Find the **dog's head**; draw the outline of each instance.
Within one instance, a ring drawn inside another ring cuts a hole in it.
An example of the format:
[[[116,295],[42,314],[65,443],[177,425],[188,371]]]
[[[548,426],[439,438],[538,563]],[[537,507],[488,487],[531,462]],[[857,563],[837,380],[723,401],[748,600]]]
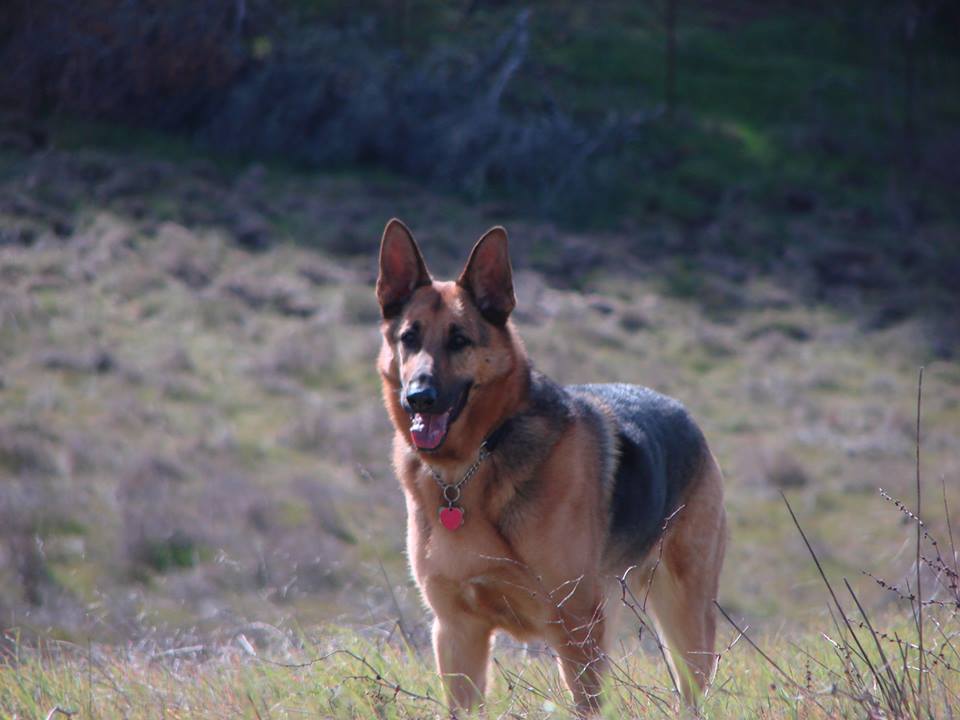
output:
[[[419,452],[452,454],[474,448],[493,427],[517,391],[509,379],[518,374],[522,351],[508,317],[516,304],[505,229],[494,227],[477,241],[457,281],[434,281],[408,228],[396,218],[388,223],[382,237],[376,295],[382,311],[383,342],[378,365],[384,384],[385,401],[395,423]]]

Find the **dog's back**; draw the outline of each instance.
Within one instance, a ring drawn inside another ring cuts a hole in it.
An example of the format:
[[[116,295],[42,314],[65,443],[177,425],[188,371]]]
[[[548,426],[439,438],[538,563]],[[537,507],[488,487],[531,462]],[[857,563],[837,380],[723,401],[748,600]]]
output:
[[[624,384],[567,385],[567,392],[614,419],[615,437],[606,440],[615,442],[616,454],[609,480],[612,484],[610,530],[606,555],[609,562],[635,563],[642,559],[663,531],[670,518],[682,504],[684,492],[696,477],[707,456],[707,447],[702,433],[681,403],[643,386]]]

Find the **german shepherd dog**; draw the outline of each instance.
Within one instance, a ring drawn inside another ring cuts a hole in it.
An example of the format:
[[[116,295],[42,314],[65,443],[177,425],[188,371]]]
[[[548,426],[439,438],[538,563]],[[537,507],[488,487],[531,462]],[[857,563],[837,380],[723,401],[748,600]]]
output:
[[[533,368],[510,317],[515,301],[506,231],[496,226],[479,239],[457,281],[434,281],[408,228],[396,218],[388,223],[382,237],[376,293],[382,313],[382,346],[378,361],[385,404],[394,425],[393,463],[404,493],[407,511],[407,549],[415,581],[434,615],[432,638],[436,661],[452,708],[472,708],[482,701],[493,632],[501,629],[520,639],[542,639],[555,650],[562,674],[581,715],[597,713],[611,620],[623,579],[647,600],[669,651],[673,676],[687,705],[695,706],[716,668],[714,604],[725,544],[722,474],[700,430],[680,403],[644,387],[624,384],[558,385]]]

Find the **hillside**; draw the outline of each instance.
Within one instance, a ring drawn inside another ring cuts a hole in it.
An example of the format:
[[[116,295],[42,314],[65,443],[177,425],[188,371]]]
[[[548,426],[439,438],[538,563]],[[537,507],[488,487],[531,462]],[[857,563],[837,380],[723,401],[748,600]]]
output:
[[[388,176],[317,176],[258,165],[226,164],[180,151],[174,143],[159,153],[70,148],[4,154],[0,163],[0,279],[0,462],[4,476],[1,499],[0,608],[6,624],[24,633],[104,640],[187,635],[228,637],[253,621],[308,627],[321,620],[353,624],[390,620],[400,609],[421,634],[424,616],[404,569],[402,499],[387,463],[389,431],[373,363],[379,340],[372,288],[379,231],[389,215],[408,219],[438,275],[455,272],[475,237],[495,221],[508,225],[517,268],[518,324],[538,367],[562,382],[621,380],[642,383],[678,397],[699,417],[727,474],[731,540],[720,598],[737,615],[768,628],[818,617],[823,608],[815,577],[777,492],[789,493],[830,574],[850,577],[873,607],[889,601],[860,570],[870,570],[895,581],[910,567],[896,510],[877,495],[879,485],[896,497],[912,497],[917,369],[924,364],[924,457],[929,507],[940,500],[942,479],[953,507],[958,507],[960,373],[954,361],[935,359],[944,346],[924,313],[878,319],[870,304],[827,305],[773,278],[732,265],[703,266],[620,255],[621,235],[577,234],[546,224],[504,217],[496,208],[470,208]]]

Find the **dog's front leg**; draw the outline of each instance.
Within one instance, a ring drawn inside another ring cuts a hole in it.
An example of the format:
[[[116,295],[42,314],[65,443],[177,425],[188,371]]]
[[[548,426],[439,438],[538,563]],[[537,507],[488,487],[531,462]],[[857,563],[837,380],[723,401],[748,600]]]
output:
[[[556,649],[562,676],[574,697],[578,716],[584,718],[599,715],[601,703],[601,685],[603,672],[606,666],[606,661],[600,649],[594,646],[580,647],[568,644]]]
[[[558,630],[549,641],[557,654],[561,672],[565,682],[574,697],[578,717],[592,717],[600,714],[602,677],[606,666],[606,658],[602,647],[605,624],[602,610],[598,604],[594,611],[580,614],[565,614],[556,625]]]
[[[466,614],[455,615],[435,618],[433,626],[433,644],[438,670],[444,683],[451,709],[472,709],[484,699],[487,669],[492,633],[491,627]]]

